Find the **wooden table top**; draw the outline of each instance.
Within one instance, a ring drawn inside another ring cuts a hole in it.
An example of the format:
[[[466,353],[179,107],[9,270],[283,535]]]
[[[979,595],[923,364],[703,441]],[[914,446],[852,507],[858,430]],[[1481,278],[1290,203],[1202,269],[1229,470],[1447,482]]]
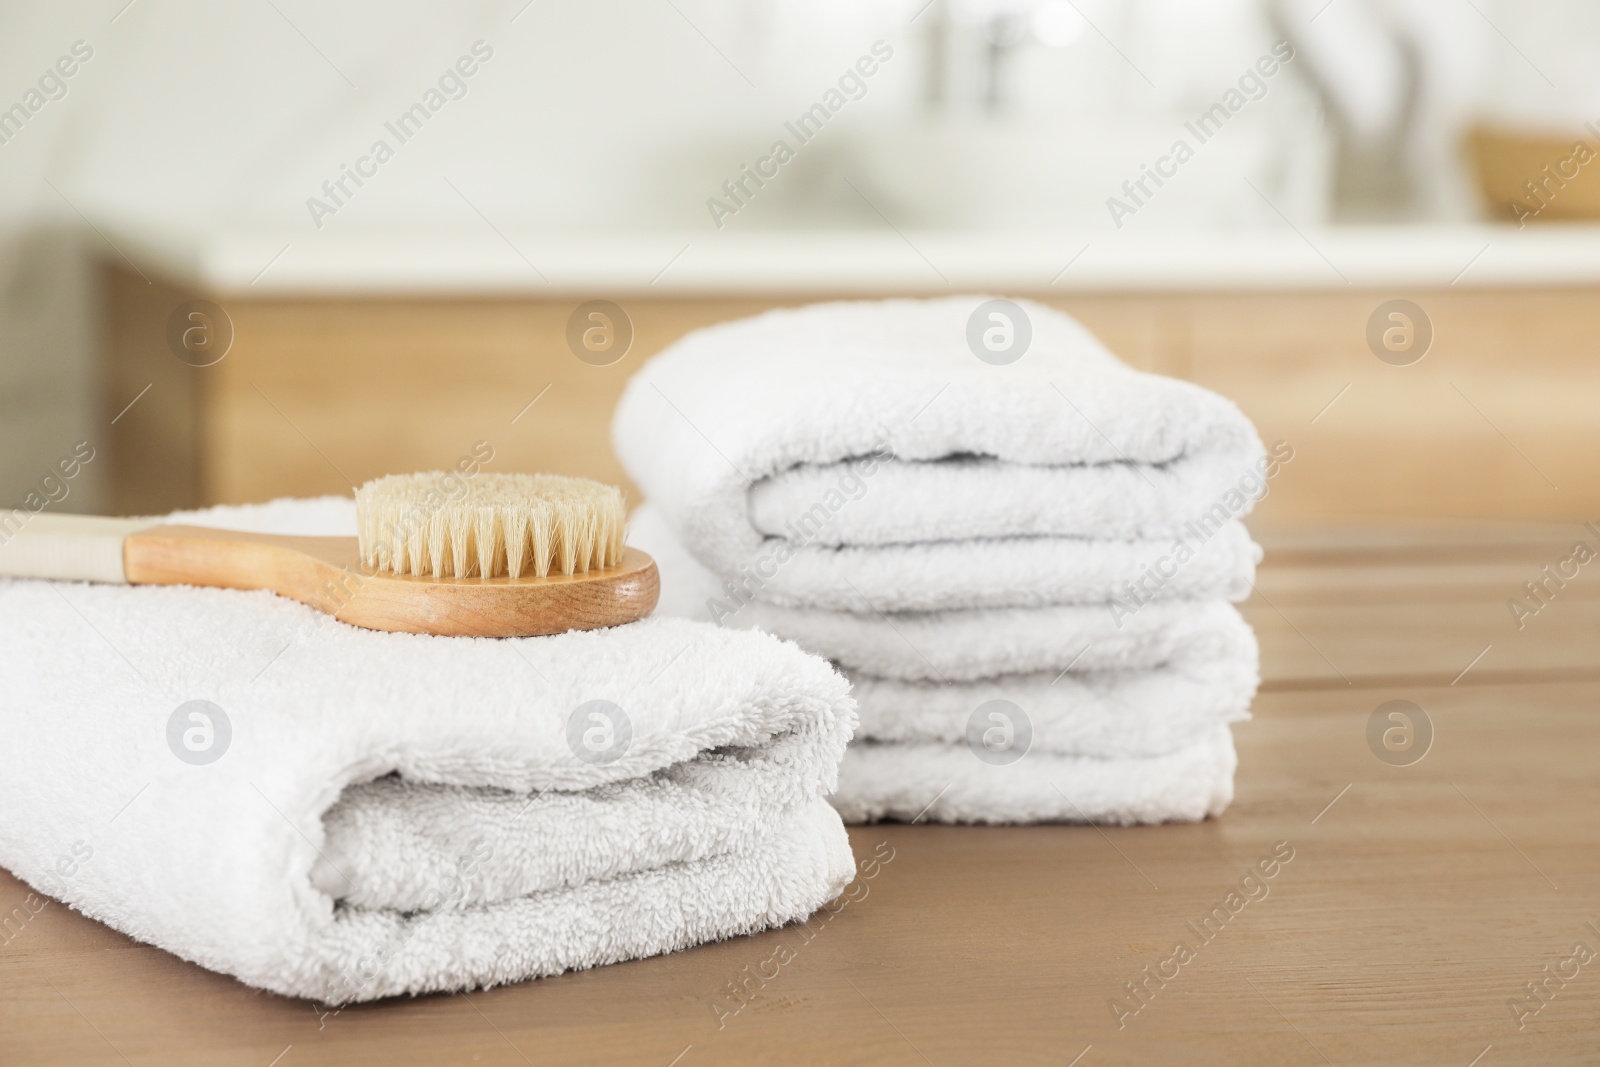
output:
[[[853,902],[812,922],[660,957],[478,993],[391,1001],[324,1015],[313,1005],[251,990],[51,904],[0,952],[0,1063],[300,1066],[319,1064],[856,1064],[1447,1064],[1592,1064],[1600,1060],[1600,689],[1600,576],[1581,573],[1520,629],[1505,602],[1586,534],[1578,528],[1449,527],[1274,531],[1249,615],[1262,639],[1265,682],[1251,721],[1238,726],[1237,800],[1223,817],[1200,824],[1136,828],[869,826],[851,832],[858,859],[894,851]],[[1431,720],[1434,742],[1424,758],[1406,767],[1381,761],[1367,743],[1368,720],[1380,703],[1413,700]],[[1275,849],[1280,860],[1226,925],[1200,939],[1192,928]],[[760,969],[771,975],[737,1013],[725,987]],[[22,898],[26,887],[0,871],[0,902]]]

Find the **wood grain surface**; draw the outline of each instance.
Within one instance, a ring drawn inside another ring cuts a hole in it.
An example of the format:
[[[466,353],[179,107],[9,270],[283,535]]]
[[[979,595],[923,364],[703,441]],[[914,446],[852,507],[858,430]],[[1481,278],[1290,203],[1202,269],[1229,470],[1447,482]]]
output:
[[[1577,527],[1387,527],[1268,531],[1268,559],[1247,612],[1261,632],[1266,683],[1251,721],[1238,726],[1237,800],[1224,816],[1201,824],[1137,828],[865,826],[851,832],[858,859],[891,854],[845,905],[798,925],[661,957],[484,992],[391,1001],[325,1014],[316,1006],[247,989],[51,904],[0,949],[0,1064],[270,1065],[781,1064],[1130,1064],[1417,1065],[1594,1064],[1600,1057],[1600,959],[1533,1001],[1525,987],[1564,967],[1576,943],[1600,950],[1600,754],[1599,594],[1585,573],[1518,631],[1503,602],[1580,532]],[[1292,853],[1266,887],[1139,1006],[1124,988],[1169,955],[1174,944],[1273,850]],[[1432,747],[1409,767],[1383,762],[1367,744],[1368,717],[1390,699],[1413,700],[1432,722]],[[737,1010],[727,987],[772,959],[783,945],[794,955]],[[21,883],[0,874],[0,907],[26,895]]]

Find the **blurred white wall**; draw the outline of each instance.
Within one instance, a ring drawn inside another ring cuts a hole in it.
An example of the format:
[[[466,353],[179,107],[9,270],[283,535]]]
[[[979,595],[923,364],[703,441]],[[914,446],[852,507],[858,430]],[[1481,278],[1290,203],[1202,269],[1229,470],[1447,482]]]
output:
[[[877,211],[912,226],[1109,228],[1105,200],[1272,45],[1286,18],[1300,20],[1308,53],[1132,225],[1282,225],[1275,209],[1239,192],[1250,176],[1286,215],[1311,224],[1327,216],[1327,102],[1306,79],[1312,55],[1348,87],[1351,113],[1386,120],[1395,92],[1383,57],[1401,27],[1426,57],[1425,122],[1413,166],[1441,191],[1428,215],[1463,219],[1476,210],[1457,158],[1459,128],[1479,114],[1564,129],[1600,117],[1600,9],[1590,0],[1273,0],[1228,0],[592,0],[461,0],[455,3],[282,0],[75,0],[46,4],[6,0],[0,8],[0,501],[10,499],[106,405],[96,394],[88,282],[74,249],[112,253],[87,227],[263,228],[313,238],[319,230],[307,203],[386,138],[395,152],[319,222],[348,231],[468,226],[625,233],[647,228],[713,232],[707,204],[882,39],[893,52],[828,129],[727,225],[745,227],[882,226]],[[432,90],[451,96],[405,144],[385,128]],[[941,105],[931,104],[930,56],[941,55],[948,77]],[[442,84],[463,56],[475,73]]]
[[[0,232],[38,219],[91,217],[135,217],[197,229],[221,224],[312,229],[306,199],[364,155],[377,137],[479,41],[494,53],[451,101],[325,224],[345,227],[472,223],[474,206],[503,226],[594,229],[705,226],[707,196],[781,133],[781,123],[811,105],[876,39],[886,40],[896,53],[839,123],[857,146],[892,134],[924,105],[929,29],[939,20],[965,27],[1009,9],[1029,32],[1005,57],[1006,114],[1056,117],[1037,126],[1079,146],[1130,117],[1163,119],[1203,108],[1269,44],[1274,33],[1258,0],[1028,0],[939,0],[922,14],[922,0],[592,0],[465,0],[461,3],[277,0],[221,4],[190,0],[104,0],[43,5],[9,0],[0,16],[0,108],[16,102],[80,40],[94,54],[0,151]],[[1361,25],[1411,23],[1432,55],[1433,114],[1454,125],[1464,113],[1486,112],[1567,123],[1600,115],[1600,11],[1593,3],[1496,0],[1306,0],[1299,6],[1324,26],[1328,57],[1350,69],[1358,90],[1385,92],[1382,57],[1362,42]],[[1303,102],[1269,99],[1277,112],[1272,137],[1289,137],[1316,121]],[[777,224],[778,213],[753,210],[741,224]]]
[[[237,224],[310,228],[305,200],[385,135],[397,153],[337,217],[340,225],[470,221],[473,212],[443,180],[446,176],[484,212],[509,225],[616,228],[643,225],[701,224],[705,199],[737,154],[705,161],[710,185],[683,183],[699,195],[678,203],[659,195],[663,160],[685,172],[722,142],[763,148],[779,118],[806,106],[873,42],[895,11],[870,5],[824,6],[652,0],[423,3],[316,4],[293,0],[222,5],[191,0],[138,0],[112,22],[124,0],[109,3],[11,6],[0,41],[10,94],[17,95],[80,39],[95,50],[60,99],[32,118],[21,135],[3,146],[1,219],[72,214],[43,180],[48,177],[85,213],[140,216],[190,227]],[[492,56],[414,140],[399,146],[383,126],[415,103],[479,40]],[[874,85],[874,97],[902,94],[913,70],[887,70],[900,86]]]

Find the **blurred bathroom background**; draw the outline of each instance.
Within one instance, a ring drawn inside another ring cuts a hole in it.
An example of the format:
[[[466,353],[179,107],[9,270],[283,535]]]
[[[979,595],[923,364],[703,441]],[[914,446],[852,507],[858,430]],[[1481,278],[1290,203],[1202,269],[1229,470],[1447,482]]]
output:
[[[333,492],[390,469],[449,464],[476,439],[494,440],[505,463],[616,477],[604,430],[616,389],[643,357],[699,323],[810,298],[988,290],[1049,300],[1074,312],[1130,362],[1218,387],[1300,455],[1267,513],[1285,520],[1371,517],[1596,518],[1600,479],[1589,467],[1596,385],[1594,287],[1600,280],[1600,180],[1576,146],[1600,144],[1600,7],[1570,0],[520,0],[439,3],[111,1],[4,5],[0,18],[0,354],[0,504],[19,506],[79,440],[98,450],[57,505],[64,510],[142,511],[293,493]],[[630,316],[631,348],[610,367],[574,359],[564,338],[572,309],[588,299],[612,300]],[[1368,313],[1400,297],[1426,310],[1431,348],[1407,367],[1368,351]],[[169,352],[171,316],[194,299],[225,310],[229,349],[214,367]]]

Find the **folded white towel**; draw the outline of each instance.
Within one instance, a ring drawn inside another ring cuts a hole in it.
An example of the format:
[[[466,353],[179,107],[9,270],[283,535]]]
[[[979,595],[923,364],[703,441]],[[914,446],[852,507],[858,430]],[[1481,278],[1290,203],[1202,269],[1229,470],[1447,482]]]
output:
[[[725,588],[676,538],[652,504],[643,504],[630,516],[629,539],[656,559],[661,576],[661,595],[656,613],[743,627],[757,626],[791,640],[851,670],[906,681],[968,682],[1005,674],[1074,671],[1136,671],[1176,663],[1202,668],[1207,664],[1255,663],[1257,652],[1255,637],[1236,609],[1222,601],[1155,601],[1123,615],[1104,604],[883,613],[858,600],[852,612],[754,602],[725,613]]]
[[[1230,803],[1236,758],[1227,724],[1244,719],[1259,680],[1255,635],[1232,606],[1221,602],[1154,602],[1119,622],[1104,605],[864,615],[753,602],[720,621],[726,627],[757,627],[790,639],[845,666],[858,703],[861,722],[841,768],[840,787],[831,800],[848,822],[882,819],[992,823],[1083,821],[1126,823],[1195,820],[1219,813]],[[643,505],[630,520],[630,542],[654,555],[663,576],[658,614],[710,619],[707,603],[720,589],[714,576],[689,555],[651,505]],[[993,763],[979,753],[989,701],[1007,700],[1021,710],[1029,737],[1013,759]]]
[[[9,688],[0,719],[0,863],[34,886],[133,936],[262,988],[334,1003],[506,982],[673,950],[803,918],[847,884],[855,866],[841,822],[824,800],[855,718],[844,680],[823,661],[766,635],[660,618],[604,631],[515,640],[428,637],[353,629],[272,594],[183,587],[125,587],[0,580],[0,673]],[[305,533],[354,532],[349,501],[289,502],[201,515],[213,525]]]
[[[983,762],[966,745],[852,743],[841,766],[839,791],[831,799],[845,820],[852,823],[886,819],[960,823],[1090,822],[1123,824],[1195,821],[1223,812],[1232,800],[1236,756],[1229,727],[1219,724],[1197,741],[1173,753],[1157,757],[1105,759],[1055,756],[1030,750],[1015,762],[999,765]]]
[[[825,304],[775,312],[694,332],[646,364],[628,385],[613,421],[614,442],[625,467],[692,555],[731,583],[731,597],[845,610],[901,611],[1107,602],[1139,590],[1136,599],[1240,599],[1247,594],[1257,552],[1237,520],[1264,491],[1269,462],[1252,427],[1232,403],[1192,384],[1134,371],[1119,362],[1070,318],[1040,304],[1018,302],[1031,327],[1031,343],[1019,361],[999,367],[979,359],[968,346],[968,324],[985,297]]]
[[[1191,678],[1169,668],[1142,672],[1100,672],[1001,676],[967,684],[907,683],[848,673],[861,714],[855,741],[966,744],[975,712],[994,701],[1009,701],[1029,716],[1033,753],[1115,759],[1163,756],[1184,749],[1211,734],[1216,726],[1248,719],[1249,695]]]

